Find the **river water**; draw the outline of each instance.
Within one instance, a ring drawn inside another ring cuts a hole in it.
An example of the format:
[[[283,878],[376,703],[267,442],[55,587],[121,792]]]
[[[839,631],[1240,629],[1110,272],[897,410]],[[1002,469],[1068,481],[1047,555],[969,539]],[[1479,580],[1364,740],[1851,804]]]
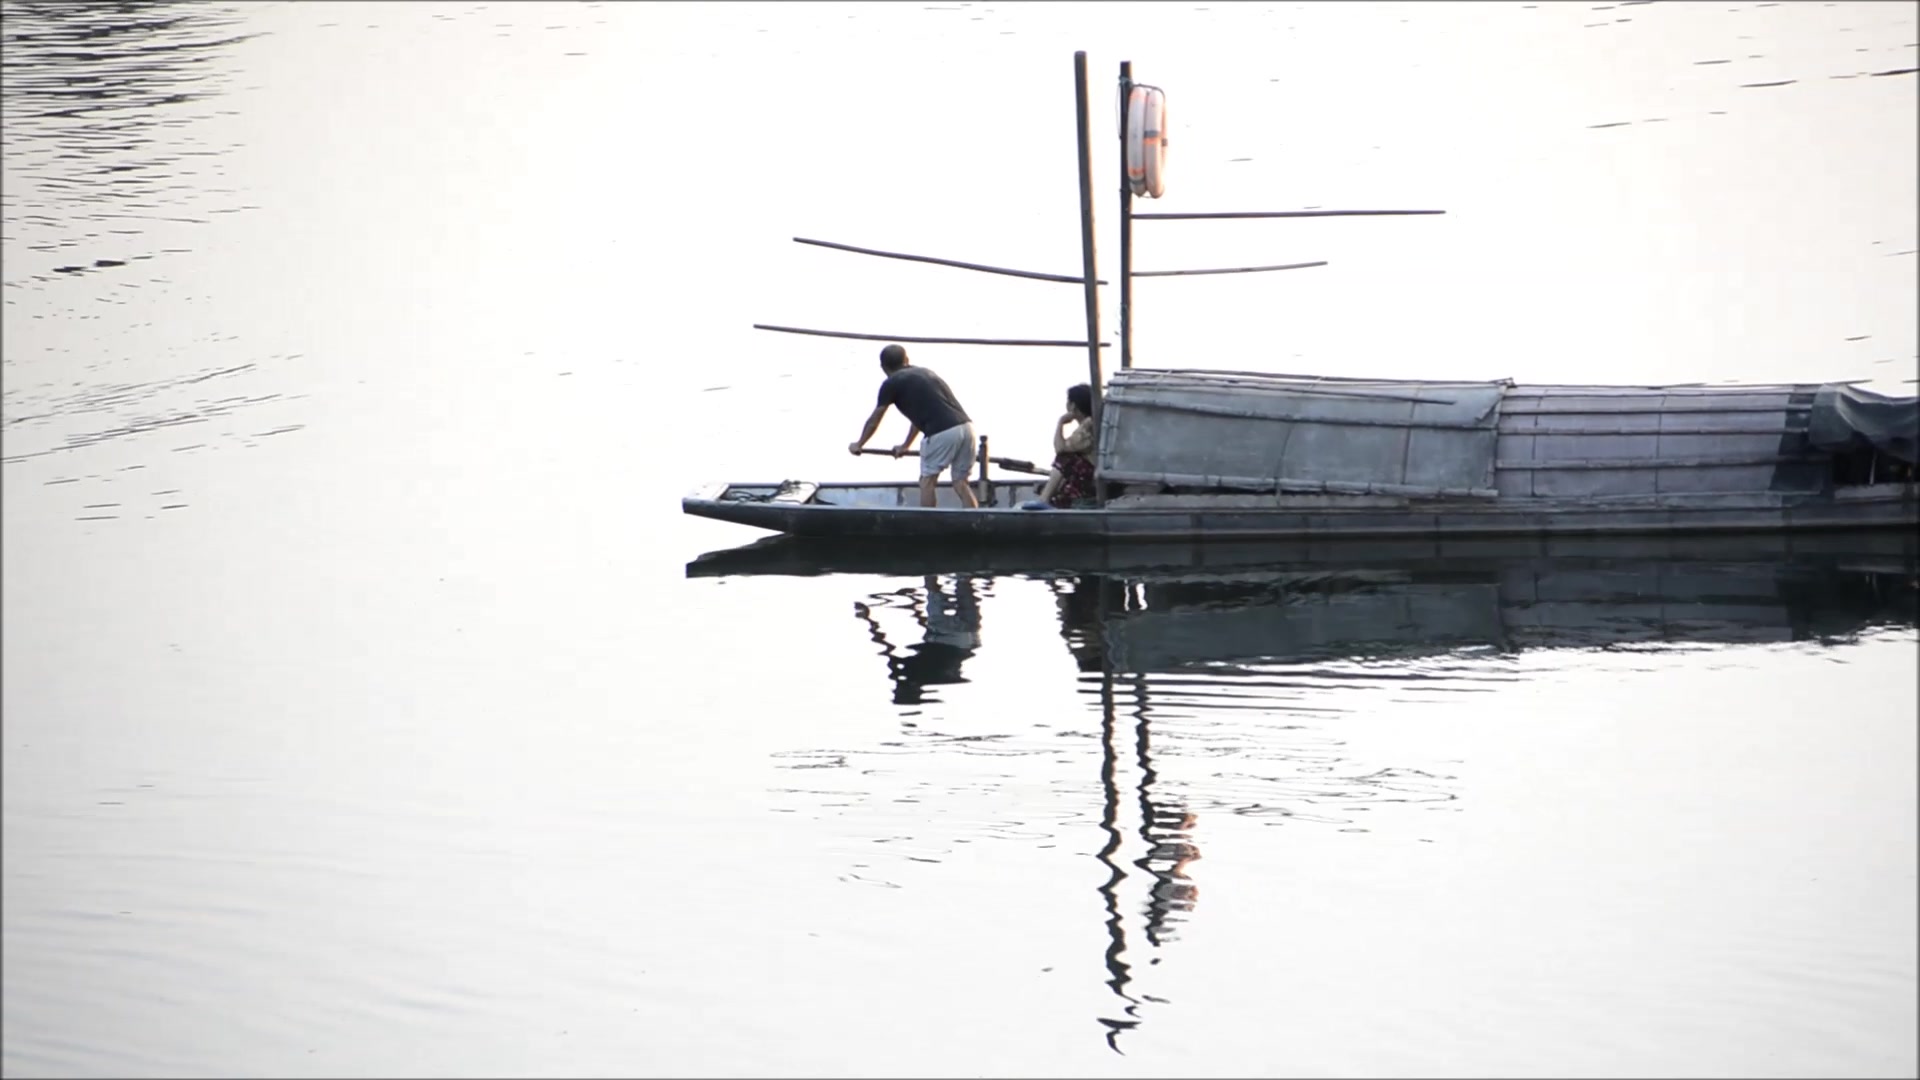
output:
[[[762,333],[756,322],[909,336],[1083,337],[1078,289],[793,245],[796,236],[1070,275],[1079,269],[1071,53],[1089,50],[1099,176],[1113,176],[1111,80],[1118,60],[1167,90],[1174,133],[1163,211],[1427,207],[1444,217],[1138,225],[1139,270],[1327,260],[1307,271],[1139,282],[1134,347],[1141,365],[1563,381],[1852,379],[1911,393],[1916,346],[1915,8],[1881,3],[839,5],[8,3],[4,31],[4,1071],[8,1076],[885,1075],[1915,1076],[1916,1070],[1916,557],[1905,538],[1433,551],[1217,551],[1077,574],[733,548],[756,534],[679,514],[678,496],[708,479],[899,477],[899,463],[844,456],[872,397],[875,344]],[[1075,350],[923,347],[1003,454],[1041,457],[1063,387],[1086,376]],[[1116,200],[1103,179],[1095,206],[1110,273]]]

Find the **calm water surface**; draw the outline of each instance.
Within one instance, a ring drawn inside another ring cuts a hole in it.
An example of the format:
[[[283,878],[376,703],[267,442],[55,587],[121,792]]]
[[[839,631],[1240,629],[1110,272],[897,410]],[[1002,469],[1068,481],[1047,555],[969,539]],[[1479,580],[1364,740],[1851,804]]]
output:
[[[1911,541],[1179,554],[1102,567],[978,567],[903,551],[869,561],[789,548],[678,514],[677,497],[706,479],[895,477],[898,464],[844,456],[873,390],[869,344],[759,333],[754,321],[904,335],[1076,337],[1078,290],[796,246],[794,235],[1064,274],[1078,268],[1070,53],[1090,51],[1099,129],[1115,63],[1168,89],[1175,135],[1166,210],[1434,207],[1446,217],[1139,226],[1139,269],[1328,260],[1289,274],[1142,281],[1136,290],[1139,363],[1451,378],[1698,381],[1855,378],[1910,392],[1916,365],[1916,22],[1911,4],[837,5],[6,3],[4,7],[4,844],[4,1073],[10,1076],[873,1075],[1916,1075],[1916,556]],[[1038,456],[1080,353],[925,347],[1003,454]],[[1107,266],[1116,201],[1098,195]]]

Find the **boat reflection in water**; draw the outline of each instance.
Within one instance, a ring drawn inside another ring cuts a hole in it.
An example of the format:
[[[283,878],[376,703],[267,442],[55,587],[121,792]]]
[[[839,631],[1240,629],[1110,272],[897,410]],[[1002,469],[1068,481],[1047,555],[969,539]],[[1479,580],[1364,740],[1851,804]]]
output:
[[[1301,747],[1299,725],[1266,723],[1277,703],[1244,696],[1272,692],[1257,676],[1277,665],[1557,648],[1590,649],[1655,644],[1726,644],[1845,639],[1876,627],[1915,627],[1920,559],[1912,537],[1885,533],[1817,537],[1671,538],[1658,541],[1372,545],[1366,552],[1304,546],[1210,546],[1170,554],[1167,548],[1027,552],[857,551],[838,544],[825,549],[784,540],[704,556],[687,567],[692,576],[914,571],[922,582],[855,605],[886,657],[895,703],[918,705],[931,687],[962,682],[961,667],[980,647],[980,595],[996,573],[1042,579],[1055,594],[1060,633],[1100,714],[1101,894],[1109,940],[1103,961],[1118,1010],[1099,1019],[1109,1047],[1142,1022],[1145,1006],[1163,1002],[1138,988],[1138,950],[1171,943],[1199,900],[1187,870],[1200,856],[1197,810],[1163,788],[1155,766],[1154,723],[1188,737],[1187,719],[1254,704],[1255,741],[1216,749],[1236,762],[1285,759],[1312,770],[1254,798],[1244,791],[1207,791],[1206,809],[1350,825],[1324,808],[1452,800],[1445,778],[1400,768],[1337,774],[1336,740]],[[925,639],[903,650],[889,641],[874,613],[877,603],[911,607]]]

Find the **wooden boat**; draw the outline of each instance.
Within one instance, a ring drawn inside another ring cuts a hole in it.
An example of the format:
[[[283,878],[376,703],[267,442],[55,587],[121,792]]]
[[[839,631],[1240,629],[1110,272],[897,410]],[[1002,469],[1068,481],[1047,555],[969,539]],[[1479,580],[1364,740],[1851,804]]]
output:
[[[1514,384],[1510,381],[1413,381],[1131,367],[1129,283],[1134,276],[1281,271],[1325,263],[1135,273],[1129,260],[1133,218],[1241,218],[1439,213],[1430,209],[1136,214],[1125,159],[1141,160],[1144,124],[1122,122],[1120,371],[1103,380],[1094,254],[1084,53],[1075,56],[1080,136],[1083,273],[1071,278],[803,240],[865,254],[1081,284],[1086,298],[1088,341],[904,337],[976,345],[1086,347],[1095,395],[1097,497],[1089,508],[1029,510],[1037,481],[992,479],[982,438],[979,508],[962,508],[947,489],[934,507],[921,507],[913,484],[825,483],[808,480],[719,484],[683,498],[683,512],[791,535],[849,539],[942,539],[976,544],[1537,535],[1915,528],[1920,522],[1914,471],[1920,460],[1920,397],[1884,397],[1851,384],[1611,386]],[[868,340],[882,335],[758,325],[767,330]],[[1121,64],[1121,101],[1137,85]]]
[[[931,541],[906,545],[886,540],[770,536],[746,545],[705,553],[686,564],[686,577],[869,575],[900,577],[957,574],[1030,576],[1105,575],[1144,580],[1204,580],[1280,570],[1294,574],[1341,574],[1357,570],[1490,571],[1521,565],[1768,563],[1833,566],[1893,576],[1920,577],[1920,535],[1904,530],[1838,530],[1830,531],[1511,537],[1394,537],[1374,539],[1304,539],[1273,541],[1103,541],[1030,545]]]
[[[1920,523],[1920,488],[1914,483],[1920,399],[1883,397],[1851,384],[1610,386],[1367,380],[1203,371],[1133,369],[1116,373],[1107,386],[1095,467],[1108,496],[1098,508],[1034,511],[1019,508],[1038,494],[1037,481],[994,479],[982,469],[980,509],[961,509],[944,486],[936,508],[920,508],[915,484],[776,482],[724,485],[686,497],[684,512],[802,537],[952,539],[1002,542],[1483,536],[1881,528],[1913,528]]]

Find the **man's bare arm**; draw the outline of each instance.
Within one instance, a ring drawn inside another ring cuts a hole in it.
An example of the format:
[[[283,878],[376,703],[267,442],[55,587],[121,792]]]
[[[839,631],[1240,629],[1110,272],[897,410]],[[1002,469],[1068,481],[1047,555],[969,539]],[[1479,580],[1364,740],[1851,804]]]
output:
[[[857,441],[849,444],[849,452],[854,455],[858,455],[861,449],[875,434],[889,406],[885,404],[877,406],[866,420],[861,434]]]

